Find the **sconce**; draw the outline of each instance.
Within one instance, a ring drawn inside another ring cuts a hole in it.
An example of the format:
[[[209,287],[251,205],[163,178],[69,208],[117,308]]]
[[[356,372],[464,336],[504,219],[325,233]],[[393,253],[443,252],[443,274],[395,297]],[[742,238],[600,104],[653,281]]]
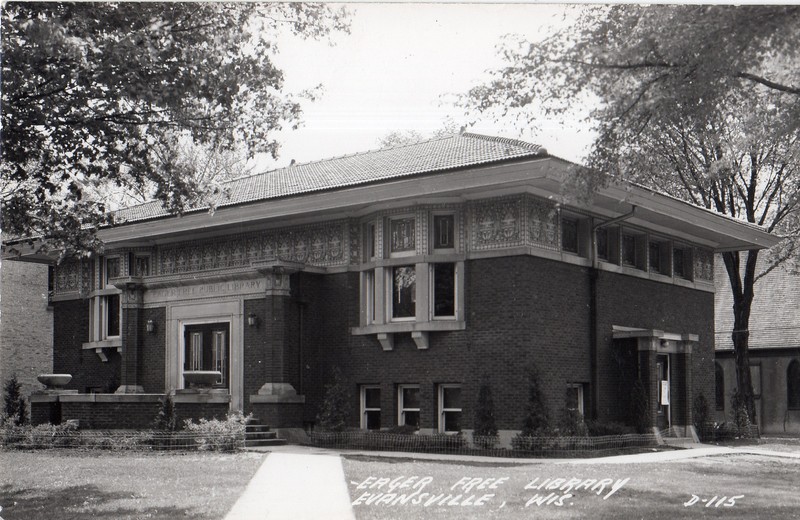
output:
[[[146,321],[146,331],[149,333],[154,333],[155,331],[155,324],[154,320],[150,319]]]
[[[247,318],[248,326],[252,327],[256,327],[258,324],[258,318],[256,314],[252,313],[250,313]]]

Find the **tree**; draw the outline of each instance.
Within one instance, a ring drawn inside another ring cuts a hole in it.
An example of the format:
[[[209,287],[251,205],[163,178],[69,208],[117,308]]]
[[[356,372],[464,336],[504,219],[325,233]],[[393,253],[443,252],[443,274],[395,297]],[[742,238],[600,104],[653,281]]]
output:
[[[347,31],[345,11],[322,4],[280,3],[5,3],[2,14],[2,182],[0,189],[3,230],[14,237],[40,237],[52,247],[82,250],[99,246],[93,230],[114,221],[103,201],[85,195],[86,187],[99,182],[131,190],[151,183],[166,209],[178,213],[197,200],[205,186],[162,152],[189,135],[194,142],[216,150],[244,146],[250,156],[256,153],[277,154],[279,146],[273,134],[284,125],[299,124],[300,98],[283,92],[283,72],[275,65],[276,41],[282,33],[322,39],[337,31]]]
[[[335,432],[341,432],[345,430],[347,426],[348,412],[351,402],[351,395],[341,371],[337,366],[331,370],[332,380],[325,388],[325,393],[321,409],[318,418],[320,426],[324,431]]]
[[[488,377],[484,375],[481,380],[475,407],[473,438],[476,444],[485,449],[490,449],[497,443],[498,437],[498,430],[496,424],[494,403]]]
[[[800,215],[800,179],[797,169],[800,110],[800,6],[631,6],[593,7],[580,9],[573,25],[536,43],[507,40],[503,52],[507,65],[493,72],[492,82],[472,89],[463,101],[473,111],[516,116],[531,122],[542,113],[552,117],[566,116],[584,102],[593,102],[585,120],[598,134],[579,184],[594,189],[614,176],[637,181],[715,211],[763,226],[788,238],[774,250],[770,269],[789,258],[797,258]],[[757,280],[766,273],[756,273],[757,251],[722,254],[734,301],[734,345],[737,369],[737,383],[751,416],[755,412],[748,357],[750,309]]]
[[[4,387],[4,395],[3,420],[11,424],[19,426],[27,423],[27,405],[21,391],[21,385],[17,379],[16,375],[13,375],[6,383]]]

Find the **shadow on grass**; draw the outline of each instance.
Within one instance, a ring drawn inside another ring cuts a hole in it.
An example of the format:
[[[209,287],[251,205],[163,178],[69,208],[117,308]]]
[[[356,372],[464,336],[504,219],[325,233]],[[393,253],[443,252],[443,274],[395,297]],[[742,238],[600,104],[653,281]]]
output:
[[[104,519],[129,519],[146,517],[152,519],[168,519],[188,517],[197,518],[202,516],[188,510],[172,507],[163,508],[145,507],[141,509],[121,508],[113,510],[99,508],[115,500],[129,500],[134,497],[132,493],[106,492],[93,485],[75,486],[51,490],[39,489],[17,489],[9,485],[3,485],[0,489],[0,505],[2,509],[0,516],[4,520],[49,520],[54,518],[74,520],[88,520],[100,517]]]

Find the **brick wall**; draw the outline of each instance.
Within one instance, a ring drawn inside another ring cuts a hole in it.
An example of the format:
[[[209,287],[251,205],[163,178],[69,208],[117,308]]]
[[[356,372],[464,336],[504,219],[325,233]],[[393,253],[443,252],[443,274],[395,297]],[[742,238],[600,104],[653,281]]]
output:
[[[28,396],[31,392],[43,388],[36,378],[40,374],[53,372],[52,346],[53,328],[53,314],[47,307],[48,277],[48,267],[45,265],[14,261],[3,261],[0,265],[0,395],[3,386],[14,373],[22,386],[23,395]]]
[[[396,334],[394,350],[385,353],[373,336],[350,336],[348,328],[358,323],[358,273],[347,273],[324,276],[304,276],[299,285],[307,304],[304,335],[306,419],[314,419],[333,365],[340,367],[352,391],[350,425],[359,426],[358,384],[381,385],[382,427],[396,425],[397,384],[420,384],[422,428],[437,428],[436,388],[441,382],[462,384],[462,428],[472,428],[473,406],[482,376],[487,376],[492,389],[499,429],[520,429],[526,403],[527,373],[535,365],[553,423],[557,422],[565,407],[567,384],[591,382],[590,347],[590,285],[588,268],[527,256],[519,256],[468,261],[465,276],[467,330],[430,334],[430,350],[419,350],[408,334]],[[623,403],[630,390],[611,338],[612,324],[700,335],[700,344],[692,356],[692,379],[697,390],[712,395],[713,294],[611,273],[600,273],[598,284],[598,345],[600,398],[598,405],[600,417],[622,420]],[[635,367],[635,354],[629,351],[630,363]],[[676,402],[684,410],[686,403]]]
[[[74,376],[66,388],[85,392],[89,388],[97,388],[100,392],[113,393],[120,384],[120,354],[114,349],[103,349],[108,361],[102,361],[95,351],[82,349],[82,343],[89,341],[89,300],[72,300],[53,303],[54,310],[53,369],[55,373],[67,373]]]
[[[143,388],[145,393],[163,393],[171,389],[165,388],[166,324],[166,311],[165,307],[143,309],[139,335],[141,341],[139,349],[138,382]],[[154,321],[155,328],[153,333],[146,333],[146,323],[149,319]]]

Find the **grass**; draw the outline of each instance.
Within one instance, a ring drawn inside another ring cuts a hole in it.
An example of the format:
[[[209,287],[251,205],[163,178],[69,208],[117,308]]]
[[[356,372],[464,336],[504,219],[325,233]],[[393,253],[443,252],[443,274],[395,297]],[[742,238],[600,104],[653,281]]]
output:
[[[436,496],[463,495],[460,499],[415,504],[411,501],[404,505],[366,504],[366,497],[354,509],[357,520],[402,519],[501,519],[513,520],[526,518],[569,519],[579,518],[610,519],[738,518],[743,519],[760,518],[779,519],[798,518],[800,502],[796,486],[800,479],[800,460],[746,455],[735,455],[655,463],[619,464],[581,464],[570,462],[543,461],[520,466],[507,464],[480,465],[450,464],[409,460],[368,459],[347,457],[343,462],[351,500],[355,502],[365,493],[389,492],[387,483],[380,489],[356,489],[370,477],[393,479],[399,477],[430,477],[431,481],[417,496],[426,499]],[[611,486],[606,487],[600,495],[587,489],[571,490],[572,497],[563,497],[568,491],[524,489],[536,478],[540,484],[544,479],[612,479],[616,482],[629,478],[615,493],[604,500]],[[506,479],[495,489],[471,490],[467,492],[454,486],[462,477]],[[482,506],[463,505],[469,495],[476,495],[474,501],[484,494],[494,494]],[[537,494],[552,499],[550,504],[525,504]],[[400,494],[414,492],[413,486],[395,492]],[[732,506],[727,498],[715,507],[723,496],[730,498],[737,495]],[[716,496],[708,508],[705,504]]]
[[[99,518],[116,520],[129,519],[172,519],[176,518],[219,519],[225,516],[263,460],[266,454],[254,453],[217,454],[207,453],[150,453],[54,450],[29,452],[0,451],[0,516],[6,520],[22,519],[47,520],[54,518],[84,520]]]

